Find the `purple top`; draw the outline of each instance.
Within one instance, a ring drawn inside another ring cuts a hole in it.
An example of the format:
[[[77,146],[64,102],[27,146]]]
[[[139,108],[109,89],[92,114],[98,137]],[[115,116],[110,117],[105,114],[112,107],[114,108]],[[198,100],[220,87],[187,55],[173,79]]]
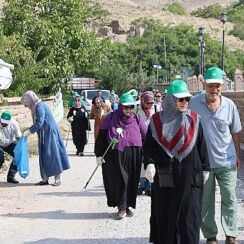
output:
[[[107,129],[108,133],[107,138],[109,143],[113,138],[117,138],[119,142],[116,146],[116,150],[123,151],[125,147],[136,146],[142,147],[142,139],[145,137],[147,130],[145,123],[141,117],[132,112],[130,116],[125,116],[122,110],[122,106],[120,105],[119,104],[119,109],[115,111],[108,114],[105,118],[100,128],[101,129]],[[122,128],[123,130],[123,137],[118,135],[116,131],[117,128]]]

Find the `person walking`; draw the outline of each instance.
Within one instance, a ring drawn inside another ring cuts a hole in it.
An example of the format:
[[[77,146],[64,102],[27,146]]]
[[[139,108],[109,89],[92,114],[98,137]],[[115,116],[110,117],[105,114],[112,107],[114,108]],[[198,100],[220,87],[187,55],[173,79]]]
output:
[[[156,92],[155,97],[155,102],[154,104],[155,112],[159,112],[162,111],[162,103],[163,105],[162,97],[162,93],[160,92]]]
[[[236,193],[237,171],[240,167],[240,132],[242,129],[239,114],[236,106],[232,101],[221,94],[223,87],[223,71],[217,67],[210,67],[205,74],[205,93],[200,94],[192,98],[190,105],[191,109],[197,112],[200,116],[200,120],[202,123],[204,136],[207,143],[207,148],[209,156],[211,169],[209,178],[204,187],[202,218],[202,226],[201,228],[207,244],[213,244],[217,243],[217,239],[218,229],[215,220],[215,198],[216,180],[219,186],[221,195],[221,223],[226,236],[226,244],[235,244],[237,235],[237,210]]]
[[[80,105],[80,96],[76,96],[74,101],[74,105],[72,107],[69,111],[67,117],[68,120],[71,124],[72,135],[73,141],[76,147],[76,155],[83,156],[84,156],[84,148],[87,143],[87,135],[86,131],[90,129],[90,125],[87,114],[84,107]]]
[[[209,167],[206,145],[198,115],[188,109],[188,103],[191,97],[186,84],[183,80],[175,80],[170,83],[165,96],[162,111],[154,114],[152,117],[143,146],[144,163],[146,168],[145,177],[152,183],[151,196],[150,238],[150,242],[157,244],[198,244],[200,236],[201,214],[203,184],[207,180]]]
[[[141,100],[141,105],[137,107],[137,113],[144,121],[146,126],[148,127],[150,120],[152,116],[155,112],[154,103],[154,96],[152,92],[148,91],[147,91],[143,93],[142,92],[140,102]],[[142,195],[144,191],[144,194],[148,196],[151,196],[151,184],[144,176],[145,171],[144,169],[144,165],[142,164],[140,181],[139,183],[137,195]]]
[[[38,136],[38,143],[39,157],[40,171],[42,180],[35,185],[49,185],[49,177],[54,176],[55,178],[54,186],[58,186],[61,185],[61,175],[63,171],[69,169],[70,167],[62,136],[58,127],[48,107],[33,91],[29,90],[23,94],[21,98],[21,102],[24,106],[28,107],[31,111],[34,124],[28,129],[23,133],[23,136],[28,136],[33,133],[37,132]]]
[[[134,215],[130,208],[136,208],[137,189],[139,181],[142,158],[142,141],[146,132],[146,126],[144,121],[132,111],[135,105],[133,97],[129,94],[123,94],[120,99],[119,109],[114,112],[109,113],[105,118],[100,129],[95,145],[95,154],[97,158],[97,166],[102,165],[103,180],[107,199],[107,205],[110,207],[117,207],[118,211],[115,215],[115,219],[119,220],[124,218],[126,216],[130,217]],[[114,149],[109,149],[103,159],[103,156],[109,144],[115,137],[118,141]]]
[[[17,143],[22,135],[19,124],[16,120],[12,118],[12,114],[10,111],[6,110],[4,111],[3,111],[1,115],[0,126],[0,168],[1,168],[5,160],[4,153],[5,152],[12,156],[13,158],[7,176],[7,182],[9,183],[18,184],[19,182],[20,181],[16,180],[15,176],[17,172],[17,167],[14,163],[14,149]]]
[[[100,127],[103,121],[106,116],[110,111],[111,110],[109,106],[105,103],[103,101],[100,97],[97,97],[95,100],[95,105],[92,106],[91,115],[92,120],[93,118],[95,119],[94,126],[94,135],[95,141],[97,137],[99,132]]]
[[[111,106],[112,110],[114,111],[118,109],[119,97],[115,92],[114,90],[111,90],[111,94],[110,98]]]

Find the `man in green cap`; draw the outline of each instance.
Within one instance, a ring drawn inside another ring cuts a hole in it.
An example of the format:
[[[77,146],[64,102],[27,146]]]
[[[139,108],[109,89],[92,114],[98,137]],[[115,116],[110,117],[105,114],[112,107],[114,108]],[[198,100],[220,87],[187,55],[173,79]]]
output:
[[[0,122],[0,168],[1,168],[5,160],[4,156],[4,152],[8,153],[10,155],[14,158],[14,152],[13,152],[17,142],[20,138],[22,135],[21,130],[20,132],[20,127],[16,120],[12,119],[12,115],[10,111],[6,110],[2,112]],[[15,176],[17,172],[17,167],[18,166],[14,165],[14,160],[13,160],[10,166],[7,177],[7,182],[15,184],[19,183],[15,178]]]
[[[204,84],[206,93],[200,94],[192,98],[190,104],[190,108],[199,114],[207,146],[211,170],[210,171],[208,180],[204,186],[202,216],[202,230],[204,237],[207,239],[206,244],[216,244],[218,229],[215,220],[215,195],[216,181],[217,181],[220,189],[221,197],[221,223],[226,236],[226,244],[233,244],[238,243],[235,241],[237,234],[237,214],[236,191],[237,171],[240,167],[240,132],[242,129],[239,114],[236,106],[233,101],[221,95],[221,93],[223,86],[223,71],[217,67],[210,67],[205,74],[205,80]]]

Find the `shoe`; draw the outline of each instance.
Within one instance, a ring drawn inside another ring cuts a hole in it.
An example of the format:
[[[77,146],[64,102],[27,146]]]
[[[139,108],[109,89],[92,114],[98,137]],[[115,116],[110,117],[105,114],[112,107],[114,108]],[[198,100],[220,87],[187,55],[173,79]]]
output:
[[[120,220],[124,218],[125,216],[126,218],[126,211],[124,210],[119,210],[115,215],[115,219],[118,220]]]
[[[142,187],[138,187],[137,191],[137,195],[142,195],[144,190],[144,188]]]
[[[77,150],[76,153],[77,157],[79,154],[79,152]]]
[[[211,237],[213,238],[207,238],[206,244],[217,244],[217,240],[216,237]]]
[[[49,185],[49,182],[47,181],[41,181],[35,184],[36,186]]]
[[[145,190],[145,195],[150,196],[151,196],[151,190]]]
[[[79,156],[84,156],[84,153],[83,152],[79,152]]]
[[[7,182],[9,183],[18,184],[20,182],[18,181],[14,178],[7,178]]]
[[[236,244],[237,243],[235,239],[237,238],[230,236],[226,236],[226,239],[225,244]]]
[[[60,186],[61,185],[61,181],[60,180],[55,182],[54,182],[53,186]]]
[[[134,214],[128,207],[126,210],[126,217],[132,217]]]

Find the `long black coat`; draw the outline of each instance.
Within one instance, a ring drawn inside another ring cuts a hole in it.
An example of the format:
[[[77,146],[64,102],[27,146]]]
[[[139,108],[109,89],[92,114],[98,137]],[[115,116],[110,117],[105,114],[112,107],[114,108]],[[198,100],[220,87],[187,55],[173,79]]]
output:
[[[106,162],[102,164],[103,181],[107,198],[107,205],[110,207],[118,207],[118,209],[123,210],[129,207],[136,208],[137,188],[139,183],[140,173],[141,168],[142,156],[141,147],[132,146],[130,147],[126,147],[124,151],[122,152],[116,149],[109,149],[104,158]],[[98,136],[95,143],[95,153],[97,157],[102,156],[108,147],[107,136],[108,131],[100,128]]]
[[[150,127],[149,127],[143,147],[144,159],[145,169],[149,163],[155,163],[156,172],[152,186],[151,218],[150,219],[150,242],[157,244],[198,244],[199,240],[201,220],[202,192],[203,192],[203,170],[209,171],[209,165],[206,144],[204,139],[201,125],[199,125],[198,135],[194,146],[190,154],[180,162],[175,158],[172,165],[175,187],[159,187],[159,180],[162,176],[159,172],[170,164],[170,158],[158,143],[153,139]]]
[[[87,139],[86,130],[89,130],[89,121],[86,115],[84,108],[76,108],[72,107],[69,111],[67,117],[68,118],[73,116],[73,123],[72,121],[71,126],[72,132],[73,142],[76,146],[78,152],[83,152],[84,147],[87,142]]]

